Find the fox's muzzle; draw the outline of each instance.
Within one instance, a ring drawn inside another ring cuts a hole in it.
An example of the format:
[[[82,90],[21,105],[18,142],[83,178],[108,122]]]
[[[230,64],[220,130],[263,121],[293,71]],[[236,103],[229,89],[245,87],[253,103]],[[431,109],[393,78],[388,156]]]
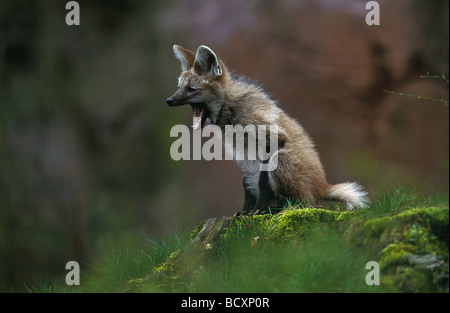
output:
[[[170,106],[178,106],[186,104],[185,102],[181,101],[177,101],[171,97],[170,97],[166,99],[167,104]]]
[[[178,89],[175,93],[165,100],[169,106],[179,106],[188,104],[187,98],[183,91],[183,89]]]

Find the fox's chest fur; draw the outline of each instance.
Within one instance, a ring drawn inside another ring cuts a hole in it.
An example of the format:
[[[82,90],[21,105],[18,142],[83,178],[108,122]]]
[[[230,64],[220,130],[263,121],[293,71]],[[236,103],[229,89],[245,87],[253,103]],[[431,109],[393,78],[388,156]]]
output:
[[[224,140],[227,136],[225,125],[235,126],[240,125],[244,126],[251,125],[257,126],[265,125],[268,129],[270,125],[277,125],[279,134],[286,141],[285,131],[278,123],[279,118],[284,112],[274,103],[268,97],[258,86],[245,83],[240,81],[241,77],[233,77],[233,80],[229,82],[225,89],[226,99],[222,106],[217,119],[216,125],[220,126],[222,133],[223,143],[226,153],[233,156],[243,173],[244,184],[250,193],[255,197],[259,197],[260,192],[258,184],[261,172],[260,165],[264,162],[271,161],[258,158],[256,160],[248,159],[236,159],[236,155],[240,152],[245,155],[248,155],[248,145],[244,143],[244,152],[239,151],[240,146],[234,140],[231,145]],[[261,138],[256,136],[256,145],[267,144],[267,138]],[[258,142],[263,139],[263,143]],[[282,142],[283,146],[286,143]]]
[[[287,115],[262,88],[244,78],[231,75],[221,60],[207,46],[200,46],[196,53],[179,46],[174,46],[175,56],[180,60],[183,71],[179,79],[179,88],[175,94],[166,100],[171,107],[190,103],[193,111],[193,128],[203,127],[206,121],[219,126],[227,153],[235,155],[248,155],[248,145],[239,146],[235,141],[224,141],[227,137],[227,126],[264,126],[269,130],[264,138],[256,137],[257,144],[267,144],[268,137],[276,135],[277,145],[272,153],[263,159],[236,158],[237,163],[243,172],[243,183],[245,191],[245,202],[243,208],[244,214],[259,214],[266,213],[269,206],[281,206],[285,198],[293,198],[313,204],[317,199],[324,198],[344,202],[349,210],[358,207],[363,207],[366,202],[366,194],[357,183],[348,183],[331,185],[326,182],[325,174],[317,152],[312,141],[299,123]],[[268,165],[269,170],[261,170],[261,164]],[[271,125],[276,127],[276,133],[272,130]]]

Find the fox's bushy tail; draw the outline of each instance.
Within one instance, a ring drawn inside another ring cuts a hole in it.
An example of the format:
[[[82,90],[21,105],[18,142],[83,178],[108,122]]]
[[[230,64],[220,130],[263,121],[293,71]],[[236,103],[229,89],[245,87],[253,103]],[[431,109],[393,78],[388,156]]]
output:
[[[369,200],[367,196],[367,192],[357,183],[351,182],[331,185],[327,193],[324,197],[325,198],[330,200],[334,200],[342,202],[346,204],[348,210],[353,210],[359,208],[365,208],[369,205]]]

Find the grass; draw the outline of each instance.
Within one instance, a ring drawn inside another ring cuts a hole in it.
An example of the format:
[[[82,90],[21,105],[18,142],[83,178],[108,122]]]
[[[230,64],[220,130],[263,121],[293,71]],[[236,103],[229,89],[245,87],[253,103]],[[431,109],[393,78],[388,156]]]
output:
[[[175,290],[190,292],[384,292],[383,286],[369,286],[365,283],[366,263],[375,258],[363,249],[357,249],[342,239],[342,234],[337,227],[342,227],[342,223],[338,224],[318,223],[307,229],[304,235],[290,240],[280,241],[275,238],[269,238],[256,227],[237,227],[234,234],[227,239],[223,239],[213,251],[209,263],[197,271],[195,275],[184,282]],[[170,254],[184,247],[190,240],[189,234],[176,233],[171,240],[163,241],[147,240],[147,244],[143,249],[115,251],[94,265],[88,266],[85,272],[82,267],[81,286],[65,286],[64,278],[51,282],[40,282],[26,289],[31,292],[122,292],[130,280],[144,277],[152,272],[153,267],[167,260]],[[435,206],[448,208],[448,194],[426,196],[411,189],[400,187],[384,191],[372,192],[370,209],[355,212],[366,217],[374,217],[401,212],[409,208]],[[291,206],[299,205],[292,202]]]
[[[372,216],[395,213],[398,213],[408,208],[437,206],[438,207],[448,207],[449,204],[448,193],[432,192],[428,194],[419,193],[413,188],[398,186],[388,190],[378,191],[373,191],[371,194],[371,202],[369,208],[366,213],[367,215]]]
[[[80,286],[67,286],[65,283],[65,276],[53,281],[43,281],[37,282],[31,286],[25,286],[25,290],[29,292],[43,293],[86,292],[121,292],[128,281],[137,277],[143,277],[150,273],[153,267],[165,261],[171,253],[184,247],[190,240],[188,233],[180,233],[176,231],[174,237],[169,240],[160,240],[146,239],[147,245],[141,249],[134,250],[124,249],[112,251],[110,255],[106,256],[96,263],[92,265],[86,264],[80,264]]]
[[[322,225],[318,225],[302,238],[278,244],[266,242],[261,239],[252,246],[252,235],[244,236],[238,242],[221,252],[221,257],[214,259],[193,281],[192,288],[185,290],[192,292],[253,292],[257,293],[262,292],[367,292],[372,291],[365,283],[365,265],[370,258],[367,254],[361,251],[353,251],[347,248],[340,238],[336,229]]]

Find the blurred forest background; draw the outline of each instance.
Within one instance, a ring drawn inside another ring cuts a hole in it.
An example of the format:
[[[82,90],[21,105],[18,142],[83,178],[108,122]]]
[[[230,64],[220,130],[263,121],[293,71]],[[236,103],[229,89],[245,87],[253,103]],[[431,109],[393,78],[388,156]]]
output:
[[[423,191],[449,192],[449,110],[444,104],[385,93],[383,89],[448,100],[448,84],[439,80],[419,78],[423,74],[448,75],[449,47],[449,2],[445,0],[380,0],[381,26],[366,26],[364,0],[286,0],[212,1],[190,0],[151,1],[145,0],[80,0],[81,26],[67,26],[64,0],[0,0],[0,291],[22,290],[43,278],[65,275],[65,263],[71,260],[79,261],[83,270],[115,249],[141,247],[147,238],[170,238],[177,230],[184,230],[209,217],[233,214],[243,202],[244,195],[240,170],[233,161],[172,161],[168,150],[174,139],[168,135],[172,125],[193,123],[190,108],[169,108],[164,100],[175,91],[180,67],[172,52],[172,44],[179,44],[194,50],[201,44],[209,45],[232,70],[259,81],[289,114],[301,122],[316,143],[330,183],[358,181],[370,191],[407,183]]]

